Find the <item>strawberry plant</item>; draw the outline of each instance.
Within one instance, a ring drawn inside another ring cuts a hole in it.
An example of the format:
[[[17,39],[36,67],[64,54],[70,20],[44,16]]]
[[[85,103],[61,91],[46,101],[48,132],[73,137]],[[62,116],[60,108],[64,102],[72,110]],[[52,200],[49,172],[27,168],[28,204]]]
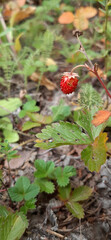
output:
[[[105,163],[107,155],[107,139],[108,141],[107,133],[103,132],[105,128],[108,124],[105,120],[99,124],[95,127],[93,123],[93,118],[95,114],[98,110],[102,109],[101,105],[102,101],[97,92],[91,88],[89,89],[94,94],[90,95],[88,88],[80,94],[81,111],[74,111],[74,123],[66,122],[60,122],[47,127],[41,131],[42,133],[37,134],[38,139],[36,141],[36,146],[45,149],[54,148],[63,145],[78,145],[82,144],[84,145],[88,145],[81,153],[81,157],[85,164],[89,169],[91,171],[100,171],[101,165]],[[75,90],[78,80],[75,81],[75,76],[73,72],[79,67],[85,68],[89,71],[93,72],[105,90],[108,96],[111,98],[111,95],[107,89],[105,85],[101,79],[98,73],[98,68],[97,64],[93,65],[91,61],[88,57],[86,52],[79,38],[82,33],[78,31],[74,31],[74,35],[77,39],[80,45],[80,50],[86,57],[88,61],[89,65],[87,64],[82,65],[78,65],[72,69],[71,73],[64,73],[63,77],[62,77],[60,85],[62,90],[65,94],[68,94]],[[96,105],[94,109],[94,100]],[[110,117],[109,113],[108,119]],[[99,101],[96,100],[99,99]],[[88,98],[89,95],[89,100]]]

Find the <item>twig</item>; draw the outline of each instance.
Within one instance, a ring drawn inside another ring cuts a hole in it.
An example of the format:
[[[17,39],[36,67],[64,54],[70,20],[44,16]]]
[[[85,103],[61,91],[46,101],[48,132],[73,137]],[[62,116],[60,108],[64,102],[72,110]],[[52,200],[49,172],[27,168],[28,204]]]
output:
[[[60,234],[49,229],[46,229],[46,233],[47,232],[58,237],[63,239],[64,237],[64,236]]]

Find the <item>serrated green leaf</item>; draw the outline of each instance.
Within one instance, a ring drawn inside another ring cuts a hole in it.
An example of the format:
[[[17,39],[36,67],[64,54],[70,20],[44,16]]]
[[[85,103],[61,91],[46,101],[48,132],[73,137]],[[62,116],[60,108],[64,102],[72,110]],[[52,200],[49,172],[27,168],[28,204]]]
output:
[[[64,201],[64,200],[68,200],[70,196],[71,190],[71,185],[70,184],[65,187],[60,187],[58,188],[59,192],[59,195],[60,199]]]
[[[57,180],[57,182],[60,187],[64,187],[68,185],[69,181],[69,177],[76,175],[76,172],[74,168],[72,167],[74,166],[66,166],[66,168],[65,166],[63,170],[61,167],[57,167],[54,172],[54,174]]]
[[[83,112],[80,110],[78,111],[74,111],[74,121],[85,130],[86,130],[88,134],[91,139],[92,141],[93,139],[92,132],[92,128],[91,130],[92,126],[92,122],[91,124],[92,117],[91,112],[87,111],[87,110]]]
[[[23,234],[28,225],[28,223],[25,217],[23,220],[22,217],[16,214],[12,214],[14,215],[9,215],[6,217],[0,217],[0,239],[7,240],[19,240]],[[24,220],[25,218],[25,222]]]
[[[42,133],[37,134],[37,136],[39,139],[35,141],[37,142],[35,146],[43,148],[43,149],[47,149],[56,147],[64,145],[72,145],[77,144],[75,145],[86,144],[90,144],[91,142],[91,141],[87,135],[83,133],[79,127],[75,124],[72,124],[68,122],[62,122],[58,123],[55,123],[50,126],[47,126],[44,130],[43,128]]]
[[[22,127],[22,131],[30,130],[31,129],[35,127],[41,126],[41,124],[39,123],[28,121],[24,123]]]
[[[28,178],[24,176],[23,176],[19,178],[16,183],[14,187],[9,188],[8,191],[10,196],[13,201],[22,201],[23,199],[25,200],[29,200],[35,197],[39,192],[39,187],[35,186],[37,185],[31,184],[30,183],[30,182]]]
[[[21,100],[18,98],[9,98],[6,100],[0,100],[0,116],[4,116],[10,114],[11,113],[21,106],[22,104]]]
[[[71,201],[68,201],[66,205],[66,206],[68,209],[73,215],[74,216],[79,219],[83,218],[84,216],[84,209],[83,208],[79,203]]]
[[[88,198],[91,194],[92,193],[92,189],[90,187],[86,186],[81,186],[75,189],[74,190],[71,196],[71,198],[74,202],[81,201],[88,199]]]
[[[50,161],[46,162],[44,160],[40,159],[36,160],[35,159],[35,164],[34,162],[35,168],[38,170],[34,173],[35,177],[40,178],[44,178],[49,176],[54,170],[55,165],[54,162]]]
[[[40,191],[43,192],[47,192],[45,193],[52,194],[54,192],[55,188],[54,184],[50,181],[47,180],[43,178],[41,179],[35,179],[35,182],[33,183],[38,184],[36,185],[40,187]]]
[[[55,121],[64,120],[65,118],[66,117],[70,115],[71,113],[70,107],[65,105],[64,106],[64,102],[65,101],[61,100],[59,105],[57,106],[52,106],[51,109],[53,113],[53,121]]]
[[[84,161],[86,166],[87,166],[90,171],[97,171],[97,173],[100,169],[101,165],[103,165],[105,163],[106,159],[106,153],[107,149],[106,145],[107,137],[107,133],[103,133],[101,132],[98,137],[97,136],[93,144],[88,146],[87,148],[82,151],[81,156],[82,160]]]

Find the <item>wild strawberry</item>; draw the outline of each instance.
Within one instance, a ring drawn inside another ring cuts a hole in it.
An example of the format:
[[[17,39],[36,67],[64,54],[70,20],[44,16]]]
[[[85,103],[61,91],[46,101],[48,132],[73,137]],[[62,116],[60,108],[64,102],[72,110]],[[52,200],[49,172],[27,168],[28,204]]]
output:
[[[74,92],[76,88],[78,83],[78,77],[77,79],[78,75],[79,74],[69,72],[65,72],[61,79],[60,86],[61,89],[63,93],[68,94],[73,92],[73,90]]]

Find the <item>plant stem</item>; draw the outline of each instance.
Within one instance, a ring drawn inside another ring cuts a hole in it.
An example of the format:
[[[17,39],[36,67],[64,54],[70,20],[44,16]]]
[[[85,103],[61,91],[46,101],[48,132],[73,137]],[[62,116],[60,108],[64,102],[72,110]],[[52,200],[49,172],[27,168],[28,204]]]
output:
[[[71,72],[71,73],[76,69],[79,67],[86,67],[89,71],[93,72],[101,84],[102,86],[105,90],[108,96],[111,98],[111,95],[103,82],[97,71],[97,64],[93,65],[93,64],[87,55],[87,54],[79,38],[79,32],[78,30],[75,34],[76,37],[80,45],[80,50],[78,51],[81,51],[86,57],[90,66],[90,68],[87,64],[81,65],[79,65],[73,68]]]
[[[83,53],[86,57],[92,69],[94,67],[93,64],[89,58],[80,40],[78,35],[77,34],[77,39],[80,45],[80,50],[79,51]]]

